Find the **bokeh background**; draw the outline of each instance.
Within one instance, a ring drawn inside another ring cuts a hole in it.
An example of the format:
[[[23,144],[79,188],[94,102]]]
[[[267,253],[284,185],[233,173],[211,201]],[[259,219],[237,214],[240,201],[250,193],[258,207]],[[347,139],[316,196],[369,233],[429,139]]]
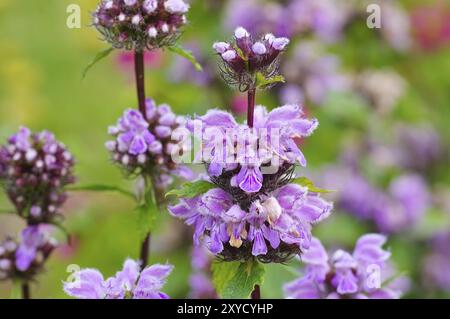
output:
[[[450,168],[449,164],[450,124],[450,1],[428,0],[372,0],[382,6],[382,30],[369,29],[366,25],[366,1],[316,0],[261,1],[191,0],[190,22],[180,42],[192,50],[205,69],[203,73],[196,72],[190,64],[168,52],[156,51],[146,56],[146,91],[159,103],[167,102],[180,114],[201,114],[213,107],[228,109],[241,116],[245,110],[245,98],[223,84],[219,78],[211,45],[214,41],[230,39],[234,28],[241,25],[256,33],[270,32],[291,37],[292,41],[283,59],[282,71],[288,82],[257,96],[257,102],[271,108],[289,102],[302,102],[309,115],[320,119],[320,128],[302,146],[308,161],[308,169],[298,172],[313,178],[317,184],[337,191],[327,196],[337,204],[334,214],[313,231],[328,248],[342,247],[351,249],[359,236],[367,232],[382,232],[389,235],[388,243],[398,270],[410,279],[407,298],[450,297]],[[90,13],[96,8],[97,0],[0,0],[0,139],[2,143],[23,124],[35,130],[50,129],[64,142],[77,159],[76,173],[80,184],[101,183],[133,187],[109,161],[109,156],[103,145],[107,138],[106,127],[115,122],[125,108],[136,106],[132,56],[124,52],[116,52],[95,66],[81,82],[81,73],[99,50],[108,48],[90,24]],[[43,298],[64,298],[62,283],[67,277],[66,267],[71,264],[100,269],[105,275],[113,275],[127,257],[137,258],[139,248],[136,216],[131,202],[114,193],[72,193],[64,208],[66,225],[73,237],[73,245],[60,247],[49,261],[46,270],[32,287],[32,296]],[[152,245],[151,263],[168,261],[176,266],[165,289],[170,296],[182,298],[190,295],[191,257],[189,230],[166,213],[160,213]],[[294,261],[287,265],[267,265],[268,274],[261,293],[265,297],[283,298],[282,284],[295,278],[301,263]],[[0,237],[17,234],[23,225],[15,215],[0,215]],[[79,4],[82,12],[81,29],[69,29],[66,25],[68,4]],[[0,283],[0,299],[12,296],[17,289],[9,283]],[[0,194],[0,207],[9,208],[5,196]],[[56,231],[55,236],[64,244],[64,235]]]

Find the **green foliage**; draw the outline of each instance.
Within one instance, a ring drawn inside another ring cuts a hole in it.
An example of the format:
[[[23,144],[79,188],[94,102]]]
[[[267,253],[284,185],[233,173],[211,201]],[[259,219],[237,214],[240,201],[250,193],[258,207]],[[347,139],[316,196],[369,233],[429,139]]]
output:
[[[120,187],[114,185],[96,184],[90,184],[86,185],[79,185],[67,187],[66,190],[71,191],[86,191],[107,192],[116,192],[120,194],[124,195],[134,200],[136,200],[136,199],[135,195],[131,192]]]
[[[180,46],[175,44],[175,45],[168,47],[168,50],[186,59],[192,63],[197,71],[201,72],[203,69],[201,65],[197,61],[192,52],[188,50],[183,48]]]
[[[265,270],[264,266],[255,260],[251,260],[243,263],[237,262],[225,262],[217,260],[212,263],[213,283],[219,296],[224,299],[240,299],[249,298],[256,284],[257,285],[263,285]]]
[[[259,89],[263,89],[273,84],[279,83],[283,83],[285,82],[285,78],[281,75],[277,75],[270,77],[266,78],[262,73],[258,72],[256,74],[256,87]]]
[[[96,54],[96,55],[92,61],[86,66],[82,73],[82,80],[84,79],[91,68],[100,61],[108,56],[108,55],[115,49],[111,47],[106,49],[105,49]]]
[[[316,187],[312,181],[305,177],[300,177],[293,179],[292,182],[293,183],[300,185],[304,187],[307,187],[309,191],[317,193],[328,193],[333,192],[333,190],[329,190]]]
[[[192,198],[204,193],[216,187],[215,185],[209,182],[201,180],[193,182],[187,182],[183,184],[181,188],[177,189],[174,189],[166,193],[166,197],[169,196],[173,195],[179,198]]]

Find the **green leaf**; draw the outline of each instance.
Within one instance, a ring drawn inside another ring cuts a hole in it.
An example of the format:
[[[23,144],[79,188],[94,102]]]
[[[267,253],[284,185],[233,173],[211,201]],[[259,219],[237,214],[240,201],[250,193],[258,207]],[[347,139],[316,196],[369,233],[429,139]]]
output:
[[[168,192],[165,196],[175,195],[179,198],[192,198],[204,193],[205,193],[211,189],[215,188],[217,187],[213,184],[209,182],[201,180],[194,182],[187,182],[182,185],[182,188],[178,189],[174,189]]]
[[[283,83],[285,82],[285,78],[281,75],[277,75],[267,78],[262,74],[262,73],[258,72],[256,74],[256,87],[259,88],[263,88],[269,85],[277,83]]]
[[[145,205],[140,205],[136,207],[137,217],[137,224],[140,241],[144,241],[146,237],[154,227],[156,221],[156,217],[157,209],[156,205],[152,205],[144,204]]]
[[[158,205],[156,198],[152,181],[150,177],[145,178],[145,190],[144,195],[136,209],[138,215],[137,218],[137,223],[140,240],[144,241],[147,236],[153,228],[155,224],[158,210],[159,210]]]
[[[71,191],[87,191],[108,192],[116,192],[124,195],[135,200],[137,200],[136,199],[135,195],[131,192],[129,191],[114,185],[96,184],[89,184],[87,185],[80,185],[67,187],[66,190]]]
[[[82,80],[85,78],[89,70],[97,63],[101,60],[108,56],[108,55],[115,49],[111,47],[101,51],[98,53],[96,55],[92,61],[86,66],[82,73]]]
[[[305,177],[300,177],[292,180],[292,183],[298,184],[304,187],[307,187],[309,191],[317,193],[329,193],[334,192],[333,190],[329,190],[316,187],[313,183],[312,181]]]
[[[235,298],[240,299],[249,298],[256,284],[257,285],[263,285],[265,271],[264,266],[255,260],[251,260],[243,263],[237,262],[227,262],[215,260],[212,265],[213,283],[219,296],[224,299],[231,299]]]
[[[186,49],[185,49],[178,45],[168,46],[168,50],[190,61],[194,66],[196,70],[202,72],[203,70],[202,66],[197,62],[192,52]]]

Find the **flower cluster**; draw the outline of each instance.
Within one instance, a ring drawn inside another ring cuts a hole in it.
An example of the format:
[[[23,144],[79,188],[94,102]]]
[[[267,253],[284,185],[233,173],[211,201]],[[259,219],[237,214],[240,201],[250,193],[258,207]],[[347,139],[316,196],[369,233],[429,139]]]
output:
[[[10,137],[6,145],[0,147],[0,181],[3,185],[9,198],[17,210],[18,214],[27,220],[28,224],[51,223],[59,216],[59,211],[67,196],[64,191],[64,187],[74,182],[75,178],[72,173],[74,163],[74,159],[61,142],[57,141],[52,133],[45,131],[33,133],[27,128],[21,127],[18,133]]]
[[[301,138],[310,135],[318,125],[317,121],[304,118],[300,108],[293,104],[274,109],[269,114],[263,106],[255,108],[254,127],[250,129],[247,125],[238,125],[231,115],[223,111],[213,110],[189,123],[190,129],[200,123],[202,128],[203,159],[208,169],[208,179],[215,186],[203,195],[188,199],[182,199],[178,205],[169,207],[169,211],[175,216],[185,220],[186,224],[195,226],[194,241],[198,246],[202,241],[213,254],[221,256],[225,260],[247,260],[256,257],[263,262],[283,262],[309,247],[312,225],[326,218],[330,213],[332,205],[324,200],[320,196],[297,184],[290,184],[296,162],[306,166],[306,160],[295,142]],[[251,132],[263,132],[269,130],[269,134],[247,134]]]
[[[146,103],[146,119],[138,110],[130,109],[126,110],[115,126],[109,126],[108,133],[115,138],[110,141],[106,142],[107,149],[111,152],[113,161],[119,164],[129,174],[140,174],[157,176],[158,180],[156,182],[161,186],[165,186],[171,182],[171,173],[186,179],[192,178],[192,173],[187,167],[177,164],[173,159],[183,156],[183,153],[189,150],[189,143],[180,143],[183,141],[185,130],[183,126],[185,122],[185,118],[181,116],[176,116],[171,110],[170,106],[166,104],[156,106],[153,100],[147,98]],[[160,174],[153,174],[156,169]]]
[[[52,238],[38,226],[29,226],[22,231],[20,243],[11,238],[7,238],[0,245],[0,280],[12,279],[31,280],[35,275],[41,271],[45,262],[57,245],[56,241]]]
[[[189,11],[189,6],[182,0],[103,0],[99,5],[93,15],[93,24],[102,35],[113,47],[139,51],[146,49],[150,50],[161,47],[173,44],[180,34],[180,29],[187,23],[185,14]]]
[[[256,106],[254,113],[254,123],[252,129],[246,124],[238,124],[232,115],[224,111],[216,110],[210,110],[205,115],[188,122],[187,127],[195,133],[200,127],[202,131],[202,159],[207,165],[209,174],[214,182],[225,189],[234,188],[245,197],[249,194],[274,190],[279,186],[278,182],[284,182],[279,178],[292,172],[294,165],[298,163],[302,166],[306,166],[306,160],[297,143],[303,138],[310,136],[318,126],[317,119],[307,119],[299,105],[285,105],[268,112],[264,106]]]
[[[253,39],[249,32],[242,27],[238,27],[234,33],[234,38],[232,43],[224,42],[218,42],[214,43],[213,48],[221,58],[221,75],[228,84],[238,87],[240,91],[245,91],[253,89],[257,86],[258,74],[265,79],[271,79],[278,75],[279,59],[280,53],[284,51],[289,42],[289,38],[281,37],[277,38],[272,34],[267,34],[258,40]]]
[[[116,273],[116,275],[105,280],[103,276],[98,270],[92,269],[83,269],[74,273],[74,281],[64,283],[64,291],[70,296],[80,299],[167,299],[170,297],[161,291],[165,283],[167,278],[173,269],[173,266],[157,264],[147,267],[141,271],[139,263],[131,259],[127,259],[124,264],[122,270]]]
[[[395,299],[400,297],[402,293],[402,286],[401,278],[391,281],[392,267],[388,262],[391,254],[382,248],[386,241],[384,236],[377,234],[367,234],[359,238],[352,254],[340,249],[329,255],[318,239],[313,238],[309,249],[300,257],[306,265],[303,276],[284,286],[285,293],[288,298],[303,299],[317,299],[321,298],[340,299],[352,298],[361,299]]]

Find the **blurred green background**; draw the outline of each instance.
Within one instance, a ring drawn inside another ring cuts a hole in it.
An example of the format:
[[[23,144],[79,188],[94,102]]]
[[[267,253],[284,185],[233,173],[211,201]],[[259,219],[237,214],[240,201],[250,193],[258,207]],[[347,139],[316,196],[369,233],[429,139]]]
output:
[[[119,65],[117,52],[97,64],[81,82],[81,73],[97,52],[108,46],[99,40],[96,30],[90,27],[90,13],[96,8],[97,0],[0,0],[0,138],[2,142],[22,124],[34,130],[49,129],[65,144],[77,159],[76,173],[79,183],[101,183],[133,187],[109,161],[109,155],[103,145],[107,138],[106,127],[116,122],[124,108],[136,106],[135,91],[131,66]],[[132,202],[118,195],[106,193],[72,193],[64,208],[67,228],[74,236],[74,247],[64,247],[58,250],[49,261],[45,272],[32,287],[32,296],[44,298],[64,298],[62,283],[67,277],[66,267],[71,264],[100,269],[106,276],[114,274],[121,266],[126,257],[137,258],[139,249],[136,219]],[[353,30],[345,40],[332,46],[331,50],[340,56],[346,68],[391,66],[409,81],[407,90],[392,115],[395,119],[412,122],[425,120],[433,124],[447,141],[450,131],[450,47],[433,52],[400,55],[388,50],[373,36],[366,37],[363,28]],[[184,114],[202,113],[213,107],[225,108],[234,93],[225,86],[208,90],[191,83],[172,83],[167,76],[173,57],[170,52],[163,52],[160,65],[150,65],[146,70],[146,93],[160,103],[167,102],[177,112]],[[303,147],[311,169],[334,162],[339,153],[339,140],[345,135],[358,134],[358,128],[335,120],[343,115],[359,117],[351,109],[352,104],[360,102],[351,98],[340,96],[329,101],[329,112],[326,107],[309,109],[309,113],[320,120],[321,126]],[[186,228],[163,212],[159,218],[152,245],[151,263],[168,261],[176,266],[164,290],[172,297],[184,298],[189,292],[188,280],[190,269],[190,247],[176,238]],[[189,13],[190,23],[181,39],[181,43],[193,40],[200,44],[202,52],[212,57],[211,45],[214,41],[230,38],[230,33],[222,28],[220,10],[211,10],[207,1],[195,0]],[[324,243],[352,247],[355,240],[370,228],[349,215],[337,213],[313,231]],[[424,248],[413,244],[407,236],[398,236],[389,243],[399,269],[415,278],[416,255]],[[262,293],[264,297],[282,297],[281,283],[294,279],[296,274],[286,265],[270,265]],[[0,236],[17,234],[23,225],[16,216],[2,216],[0,222]],[[79,4],[82,10],[82,29],[70,29],[66,27],[68,4]],[[448,216],[438,210],[428,214],[423,226],[424,230],[448,223]],[[443,164],[431,177],[434,182],[449,186],[450,182],[450,168]],[[258,96],[258,102],[274,107],[278,104],[277,97],[264,93]],[[0,298],[8,298],[14,288],[9,283],[0,283]],[[436,296],[418,288],[411,293],[412,297]],[[425,1],[402,1],[408,9]],[[8,204],[3,193],[0,197],[0,208]],[[57,233],[58,240],[64,241],[63,234]],[[386,126],[392,119],[384,118]]]

